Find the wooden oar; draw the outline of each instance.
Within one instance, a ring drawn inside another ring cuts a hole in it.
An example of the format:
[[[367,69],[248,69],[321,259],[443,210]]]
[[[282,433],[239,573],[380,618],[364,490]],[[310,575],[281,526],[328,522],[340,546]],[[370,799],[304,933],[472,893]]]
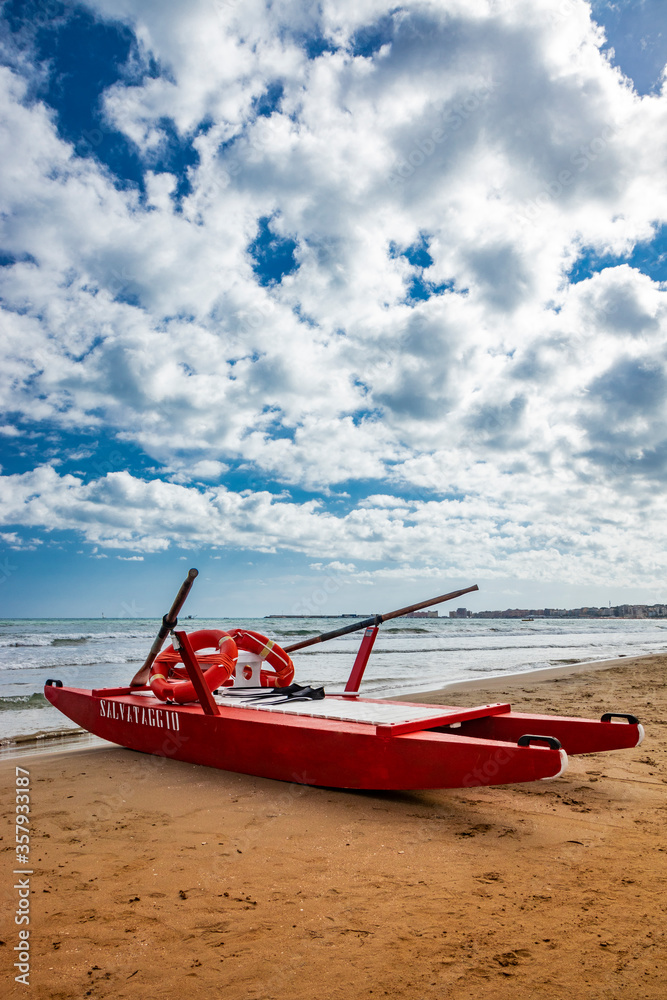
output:
[[[177,624],[177,617],[199,572],[196,568],[192,568],[181,586],[168,614],[163,617],[162,623],[148,655],[144,663],[132,680],[130,686],[135,687],[143,686],[147,683],[151,667],[156,657],[159,653],[166,637]]]
[[[334,631],[328,632],[289,646],[283,647],[286,653],[290,653],[314,644],[320,643],[355,631],[380,624],[385,621],[402,616],[427,607],[456,598],[479,589],[477,585],[473,586],[431,599],[382,615],[377,615]]]

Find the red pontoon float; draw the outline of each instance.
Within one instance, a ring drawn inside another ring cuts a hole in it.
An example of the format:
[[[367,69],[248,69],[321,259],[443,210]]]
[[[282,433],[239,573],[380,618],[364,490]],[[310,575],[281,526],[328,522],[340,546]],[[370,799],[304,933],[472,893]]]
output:
[[[325,787],[385,790],[470,787],[557,778],[567,767],[567,755],[634,747],[643,740],[643,729],[634,715],[608,712],[599,720],[513,713],[509,704],[501,703],[465,708],[360,698],[358,689],[381,622],[477,590],[475,586],[318,636],[284,649],[265,637],[246,630],[186,632],[175,630],[177,615],[198,572],[192,569],[160,630],[146,662],[128,687],[87,690],[63,687],[59,680],[46,681],[45,697],[67,717],[95,735],[129,749],[246,774]],[[323,689],[294,685],[291,651],[363,628],[363,639],[344,692],[326,695]],[[159,652],[168,633],[173,634],[172,648]]]

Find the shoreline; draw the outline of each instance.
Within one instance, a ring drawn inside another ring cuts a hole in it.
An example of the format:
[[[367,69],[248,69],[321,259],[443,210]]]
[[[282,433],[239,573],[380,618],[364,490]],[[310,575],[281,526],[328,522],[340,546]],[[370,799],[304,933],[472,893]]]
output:
[[[409,695],[397,696],[394,700],[408,701],[415,697],[424,698],[430,704],[436,696],[479,689],[490,690],[516,688],[527,682],[539,682],[564,679],[607,669],[612,669],[665,657],[667,653],[648,653],[635,656],[629,654],[604,660],[583,661],[526,671],[463,681],[453,682],[435,690]]]

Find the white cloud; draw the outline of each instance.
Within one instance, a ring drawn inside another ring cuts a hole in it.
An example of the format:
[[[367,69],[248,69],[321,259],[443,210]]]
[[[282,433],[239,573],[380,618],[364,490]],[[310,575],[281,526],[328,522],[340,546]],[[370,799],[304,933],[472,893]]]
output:
[[[625,264],[571,285],[565,275],[585,247],[601,254],[625,254],[667,221],[667,91],[641,98],[601,51],[602,35],[586,3],[534,0],[407,2],[391,16],[381,2],[238,4],[199,0],[185,6],[151,0],[96,0],[90,8],[133,26],[143,58],[156,57],[163,75],[113,86],[103,98],[109,120],[134,143],[146,167],[147,199],[115,185],[107,170],[58,138],[56,115],[31,98],[19,71],[1,70],[4,247],[20,261],[0,270],[4,348],[0,395],[4,410],[70,430],[82,427],[141,448],[160,468],[152,484],[120,471],[90,484],[43,469],[3,480],[13,524],[80,529],[91,543],[159,552],[180,539],[209,544],[211,518],[228,543],[271,551],[284,547],[331,560],[346,558],[352,540],[364,559],[429,561],[435,536],[447,557],[492,573],[524,573],[538,561],[543,573],[593,577],[604,564],[632,553],[650,577],[660,560],[644,535],[660,504],[654,485],[667,477],[664,399],[667,288]],[[265,477],[328,495],[338,482],[378,480],[374,496],[343,518],[318,506],[273,499],[260,489]],[[260,285],[247,249],[267,215],[275,232],[295,240],[298,269],[274,286]],[[166,116],[200,154],[190,172],[191,191],[178,210],[172,197],[177,178],[155,171]],[[371,56],[353,55],[352,41],[382,17],[391,42]],[[251,492],[187,488],[190,482],[220,483],[235,462],[249,475]],[[423,272],[400,253],[424,239],[433,263]],[[270,115],[257,115],[257,99],[279,80],[283,95]],[[336,49],[309,60],[302,40],[317,33]],[[427,300],[406,300],[413,279],[441,290]],[[391,496],[396,485],[422,495],[416,506]]]
[[[478,575],[552,581],[567,578],[570,583],[592,584],[603,578],[610,584],[658,586],[664,577],[667,533],[663,502],[648,506],[638,518],[634,499],[615,496],[612,487],[599,486],[594,505],[575,477],[562,474],[560,495],[554,496],[547,482],[538,493],[529,474],[516,474],[512,497],[496,499],[472,492],[460,500],[417,500],[390,507],[386,495],[378,506],[366,506],[335,517],[316,501],[298,503],[263,492],[238,494],[217,485],[204,490],[156,481],[147,482],[120,471],[86,484],[74,476],[59,476],[52,467],[43,466],[28,474],[0,477],[0,506],[4,523],[56,530],[75,530],[97,548],[132,550],[146,554],[174,548],[243,548],[268,553],[286,549],[330,562],[314,564],[324,571],[349,574],[351,580],[397,577]],[[342,563],[336,556],[353,552],[356,563]],[[532,482],[531,500],[522,498],[521,489]],[[626,563],[628,548],[634,553],[631,566]],[[372,564],[356,571],[359,562]]]
[[[17,551],[34,551],[38,546],[42,545],[42,540],[35,538],[24,538],[16,532],[0,532],[0,542],[11,549]]]

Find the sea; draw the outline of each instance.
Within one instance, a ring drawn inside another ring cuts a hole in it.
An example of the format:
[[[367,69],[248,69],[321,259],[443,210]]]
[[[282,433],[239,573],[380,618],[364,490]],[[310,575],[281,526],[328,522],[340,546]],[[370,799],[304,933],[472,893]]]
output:
[[[527,673],[548,667],[667,651],[667,619],[592,619],[437,619],[398,618],[382,625],[363,680],[362,693],[378,698],[435,690],[453,683]],[[127,684],[145,659],[160,626],[159,619],[84,619],[0,619],[0,746],[8,749],[28,739],[45,740],[71,735],[76,726],[54,709],[42,695],[46,678],[60,679],[64,685],[87,689]],[[362,633],[357,632],[295,652],[296,682],[323,686],[332,693],[343,689],[354,660]],[[244,627],[271,637],[284,646],[351,624],[349,618],[304,619],[262,618],[226,620],[197,619],[180,622],[187,632],[205,628]]]

